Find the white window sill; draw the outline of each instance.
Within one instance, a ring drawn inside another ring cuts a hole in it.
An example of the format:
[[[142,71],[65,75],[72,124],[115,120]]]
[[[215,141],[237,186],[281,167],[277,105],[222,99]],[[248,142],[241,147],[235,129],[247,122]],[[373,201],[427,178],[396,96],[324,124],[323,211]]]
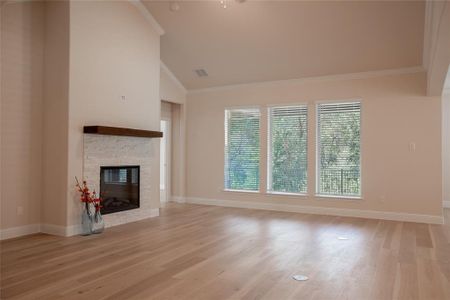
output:
[[[244,193],[257,194],[261,192],[259,190],[255,191],[251,190],[239,190],[227,189],[223,189],[223,192],[227,192],[240,193]]]
[[[321,194],[317,194],[316,193],[315,198],[319,200],[324,199],[324,200],[327,199],[346,200],[361,200],[363,199],[362,196],[349,196],[341,195],[343,196],[337,195],[331,195]]]
[[[293,196],[308,197],[308,194],[304,193],[296,193],[284,192],[268,191],[265,193],[268,195],[274,195],[279,196],[277,195],[284,196]]]

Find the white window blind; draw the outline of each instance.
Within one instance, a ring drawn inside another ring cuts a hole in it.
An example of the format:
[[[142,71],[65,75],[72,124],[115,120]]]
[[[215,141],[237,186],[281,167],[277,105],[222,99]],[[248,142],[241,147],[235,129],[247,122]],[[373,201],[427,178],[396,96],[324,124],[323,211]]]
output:
[[[259,191],[259,183],[260,143],[260,111],[256,108],[250,108],[248,109],[231,109],[225,111],[225,179],[224,181],[225,189],[232,190],[238,190]]]
[[[275,107],[269,108],[269,138],[268,187],[268,192],[297,193],[307,193],[307,105],[300,106],[293,106]]]
[[[347,196],[354,196],[359,197],[361,194],[360,149],[360,114],[361,106],[360,102],[353,102],[351,103],[335,103],[319,104],[317,108],[317,114],[318,120],[317,127],[318,131],[317,164],[317,193],[324,195]]]

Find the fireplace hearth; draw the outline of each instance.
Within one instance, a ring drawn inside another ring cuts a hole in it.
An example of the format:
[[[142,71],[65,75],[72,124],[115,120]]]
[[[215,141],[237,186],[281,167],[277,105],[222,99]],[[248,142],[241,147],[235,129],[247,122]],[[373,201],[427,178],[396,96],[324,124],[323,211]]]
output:
[[[139,208],[140,204],[140,166],[102,166],[100,169],[100,195],[102,199],[102,203],[101,214],[108,214],[116,212]]]

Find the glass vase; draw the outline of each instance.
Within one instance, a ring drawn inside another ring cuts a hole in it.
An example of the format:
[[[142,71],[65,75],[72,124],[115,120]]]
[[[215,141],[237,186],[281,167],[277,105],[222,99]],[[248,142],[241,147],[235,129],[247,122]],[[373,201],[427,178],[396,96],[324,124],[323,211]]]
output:
[[[92,215],[90,211],[89,204],[87,203],[85,203],[82,213],[81,218],[81,235],[86,236],[92,234]]]
[[[100,209],[96,208],[96,211],[93,217],[92,222],[92,233],[97,234],[101,233],[104,231],[104,227],[105,227],[103,218],[100,212]]]

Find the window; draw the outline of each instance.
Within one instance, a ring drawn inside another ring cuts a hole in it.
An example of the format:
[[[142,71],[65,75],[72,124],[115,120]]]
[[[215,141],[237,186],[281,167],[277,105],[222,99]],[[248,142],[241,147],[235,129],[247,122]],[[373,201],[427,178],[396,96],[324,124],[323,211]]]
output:
[[[259,191],[259,173],[260,151],[260,111],[255,107],[250,109],[233,109],[225,111],[225,189],[233,190]]]
[[[326,195],[358,197],[361,195],[360,149],[360,111],[361,105],[358,101],[353,103],[337,103],[319,104],[317,111],[318,122],[317,125],[318,137],[317,144],[317,193],[321,195]]]
[[[295,106],[275,107],[269,108],[269,134],[268,139],[269,143],[268,150],[268,192],[295,193],[307,193],[307,105],[300,106]]]

